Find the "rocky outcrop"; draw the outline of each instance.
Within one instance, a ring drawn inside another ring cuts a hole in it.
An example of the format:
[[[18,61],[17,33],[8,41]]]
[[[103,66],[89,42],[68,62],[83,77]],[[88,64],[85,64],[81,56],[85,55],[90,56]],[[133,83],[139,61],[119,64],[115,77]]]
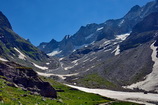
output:
[[[19,87],[23,88],[24,90],[28,90],[34,93],[37,93],[45,97],[56,98],[57,96],[56,90],[47,82],[42,81],[38,76],[37,73],[30,68],[21,66],[22,65],[17,64],[13,62],[0,62],[0,75],[6,77],[7,80],[15,84]]]
[[[12,29],[12,27],[8,20],[3,14],[4,13],[0,12],[0,27],[6,27]]]

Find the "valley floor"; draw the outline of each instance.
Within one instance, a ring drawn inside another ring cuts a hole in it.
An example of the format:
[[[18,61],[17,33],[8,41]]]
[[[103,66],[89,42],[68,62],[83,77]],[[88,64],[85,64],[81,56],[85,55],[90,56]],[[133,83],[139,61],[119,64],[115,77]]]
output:
[[[70,87],[78,89],[85,92],[99,94],[99,95],[115,99],[123,101],[127,101],[139,103],[141,104],[152,105],[158,104],[158,94],[153,94],[151,93],[145,94],[142,92],[128,92],[114,91],[106,89],[93,89],[87,88],[76,86],[71,85],[67,85],[67,86],[71,86]]]

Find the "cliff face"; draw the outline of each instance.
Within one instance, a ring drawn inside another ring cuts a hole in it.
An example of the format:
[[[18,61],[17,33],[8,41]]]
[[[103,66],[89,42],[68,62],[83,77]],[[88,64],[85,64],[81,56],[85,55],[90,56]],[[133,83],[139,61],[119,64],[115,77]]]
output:
[[[37,93],[45,97],[57,98],[57,94],[54,88],[47,82],[42,81],[38,76],[37,73],[30,68],[24,67],[20,65],[13,62],[0,62],[0,75],[6,77],[7,81],[9,81],[13,83],[13,85],[17,85],[19,87],[23,88],[24,90],[28,90],[34,93]]]

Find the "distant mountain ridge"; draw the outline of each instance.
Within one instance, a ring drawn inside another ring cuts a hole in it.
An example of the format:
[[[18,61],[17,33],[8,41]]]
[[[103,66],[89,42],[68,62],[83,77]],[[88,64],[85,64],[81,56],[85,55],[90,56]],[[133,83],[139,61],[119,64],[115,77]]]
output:
[[[116,35],[120,35],[122,34],[129,33],[135,25],[139,22],[145,17],[151,13],[154,12],[158,11],[158,4],[157,0],[154,1],[150,2],[145,5],[141,7],[137,5],[132,8],[131,9],[123,18],[117,19],[113,20],[115,19],[107,20],[106,22],[99,24],[94,24],[96,23],[85,25],[87,26],[81,26],[81,28],[73,35],[72,36],[68,35],[64,37],[62,41],[59,42],[55,41],[51,41],[47,43],[42,43],[37,47],[46,53],[53,53],[48,55],[63,57],[68,55],[77,49],[78,49],[90,44],[103,39],[114,39]],[[56,53],[53,52],[55,51]]]

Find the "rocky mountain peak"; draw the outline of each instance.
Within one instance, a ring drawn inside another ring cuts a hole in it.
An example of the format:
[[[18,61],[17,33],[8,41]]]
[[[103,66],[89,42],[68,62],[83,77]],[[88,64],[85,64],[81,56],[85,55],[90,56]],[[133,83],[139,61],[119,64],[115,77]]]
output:
[[[133,19],[139,16],[139,12],[141,11],[141,7],[139,5],[135,5],[135,6],[131,8],[131,10],[123,17],[126,19],[132,20]]]
[[[128,49],[137,47],[138,46],[151,40],[155,37],[155,33],[157,33],[158,27],[158,12],[154,12],[152,13],[147,16],[140,22],[135,25],[132,31],[132,32],[128,38],[120,44],[120,51],[128,50]]]
[[[72,35],[66,35],[63,40],[67,40],[72,37],[70,36]]]
[[[40,43],[39,47],[42,51],[43,48],[45,48],[45,46],[49,43],[45,42],[41,42],[43,43]]]
[[[157,18],[158,16],[158,12],[153,12],[155,13],[152,13],[146,17],[145,16],[144,20],[139,23],[133,28],[133,32],[138,32],[136,33],[140,32],[138,33],[146,31],[157,30],[158,28],[158,18]]]
[[[49,42],[52,43],[56,43],[58,42],[54,39],[53,39]]]
[[[6,27],[10,29],[12,29],[11,25],[5,15],[0,11],[0,27]]]
[[[139,5],[135,5],[134,8],[133,6],[129,12],[133,12],[138,11],[141,7]]]

